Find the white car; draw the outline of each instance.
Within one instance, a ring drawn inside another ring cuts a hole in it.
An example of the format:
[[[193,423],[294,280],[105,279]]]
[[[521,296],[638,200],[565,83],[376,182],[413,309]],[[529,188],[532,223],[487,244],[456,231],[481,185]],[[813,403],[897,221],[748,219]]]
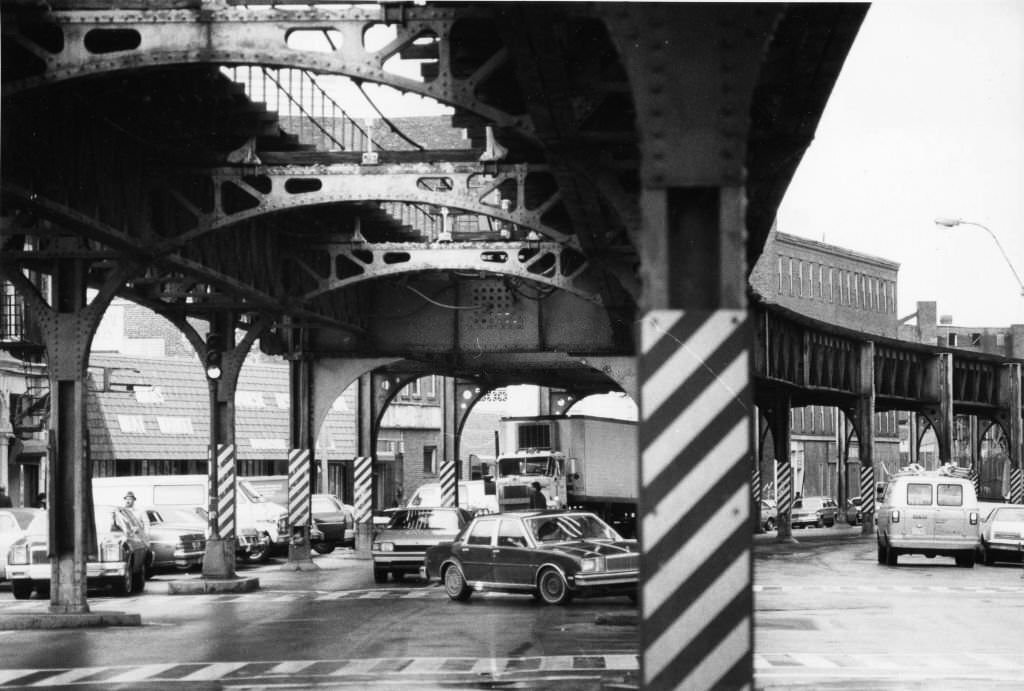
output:
[[[98,550],[98,554],[89,555],[86,574],[90,585],[110,585],[115,595],[128,595],[140,592],[145,588],[147,574],[152,558],[142,523],[125,507],[97,506],[94,513]],[[7,553],[8,573],[15,599],[28,599],[34,590],[41,595],[49,593],[51,576],[48,514],[42,510],[31,522],[24,536],[14,542]]]
[[[980,530],[980,539],[977,559],[988,566],[998,561],[1021,561],[1024,553],[1024,505],[1001,505],[991,510],[982,522]]]
[[[28,527],[37,516],[43,513],[42,509],[28,508],[2,508],[0,512],[0,580],[5,580],[7,576],[7,554],[10,547],[14,542],[24,536]]]

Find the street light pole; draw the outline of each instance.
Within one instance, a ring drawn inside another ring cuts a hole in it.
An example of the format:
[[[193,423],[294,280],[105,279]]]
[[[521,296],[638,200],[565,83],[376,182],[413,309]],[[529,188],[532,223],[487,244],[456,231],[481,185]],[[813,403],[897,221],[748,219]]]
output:
[[[961,225],[970,225],[978,227],[986,231],[990,236],[993,239],[1017,282],[1021,292],[1021,296],[1024,297],[1024,283],[995,233],[988,227],[980,223],[965,220],[957,218],[943,218],[935,218],[935,224],[943,227],[952,228]]]

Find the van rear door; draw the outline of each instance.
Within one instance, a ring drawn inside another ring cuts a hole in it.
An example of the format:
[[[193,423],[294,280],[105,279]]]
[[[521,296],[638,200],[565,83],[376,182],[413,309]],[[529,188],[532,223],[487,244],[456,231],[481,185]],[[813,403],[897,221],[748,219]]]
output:
[[[965,502],[967,490],[963,483],[952,482],[948,483],[938,482],[935,486],[934,537],[966,537],[970,535],[972,527],[969,520],[969,513],[966,509]]]
[[[933,537],[935,533],[935,526],[934,521],[935,513],[933,509],[934,501],[934,487],[933,483],[926,481],[917,482],[911,481],[906,484],[906,509],[907,515],[903,529],[905,537]]]

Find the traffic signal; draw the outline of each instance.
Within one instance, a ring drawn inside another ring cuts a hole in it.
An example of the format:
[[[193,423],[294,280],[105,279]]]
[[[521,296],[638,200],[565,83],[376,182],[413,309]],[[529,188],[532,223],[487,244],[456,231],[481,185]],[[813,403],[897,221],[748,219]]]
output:
[[[216,336],[211,334],[207,341],[207,348],[205,356],[205,364],[206,376],[211,380],[218,380],[222,374],[222,349],[219,340]]]

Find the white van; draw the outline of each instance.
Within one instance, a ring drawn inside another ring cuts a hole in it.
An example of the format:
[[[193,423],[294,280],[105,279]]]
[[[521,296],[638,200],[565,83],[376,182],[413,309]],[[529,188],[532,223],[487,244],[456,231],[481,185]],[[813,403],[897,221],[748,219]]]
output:
[[[949,467],[935,471],[926,471],[915,465],[896,473],[888,482],[876,515],[878,563],[893,566],[897,565],[898,555],[916,553],[931,558],[939,555],[954,557],[958,566],[970,568],[974,566],[976,549],[979,543],[979,508],[973,483],[962,469]]]
[[[93,478],[93,504],[121,505],[126,491],[135,493],[137,505],[142,508],[176,507],[192,510],[200,507],[205,517],[208,504],[208,475],[147,475]],[[286,547],[288,543],[287,513],[284,507],[268,501],[243,478],[238,478],[236,485],[236,538],[238,546],[237,555],[248,561],[265,561],[273,547]]]
[[[458,496],[459,506],[473,513],[498,513],[498,503],[496,493],[487,494],[484,480],[477,481],[459,481],[458,486]],[[440,482],[430,482],[420,486],[409,499],[407,506],[412,507],[420,506],[429,507],[441,507],[441,493]]]

